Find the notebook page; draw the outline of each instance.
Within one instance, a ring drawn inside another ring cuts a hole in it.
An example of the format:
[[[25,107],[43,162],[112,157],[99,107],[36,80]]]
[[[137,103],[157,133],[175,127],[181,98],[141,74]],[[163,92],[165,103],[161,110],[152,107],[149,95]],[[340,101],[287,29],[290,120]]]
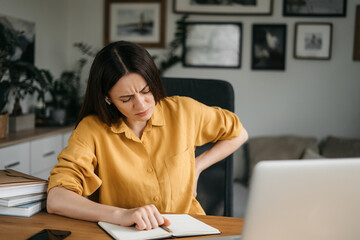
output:
[[[135,240],[152,239],[156,239],[161,238],[170,237],[170,234],[164,230],[160,228],[156,228],[151,230],[138,230],[134,227],[126,227],[114,224],[103,222],[102,222],[97,223],[108,233],[114,238],[118,240],[126,239],[127,240]]]
[[[216,234],[220,234],[219,230],[192,217],[192,216],[185,214],[162,214],[164,217],[170,220],[171,224],[171,225],[167,227],[172,231],[174,236],[190,236],[199,235]]]

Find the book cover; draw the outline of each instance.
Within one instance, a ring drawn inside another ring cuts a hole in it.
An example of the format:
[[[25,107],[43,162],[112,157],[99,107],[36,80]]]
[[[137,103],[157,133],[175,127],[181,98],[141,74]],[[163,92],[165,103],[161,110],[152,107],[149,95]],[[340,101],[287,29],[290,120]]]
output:
[[[221,232],[217,229],[196,219],[189,215],[185,214],[163,214],[163,216],[170,220],[171,224],[166,230],[160,227],[150,230],[138,230],[134,227],[126,227],[114,224],[103,222],[98,222],[98,225],[111,236],[115,239],[120,240],[124,239],[129,240],[152,239],[172,238],[181,237],[185,237],[207,235],[220,234]]]
[[[44,199],[48,196],[47,195],[45,192],[31,194],[15,196],[12,197],[0,198],[0,206],[10,207],[15,206],[22,205],[33,202],[39,201]]]
[[[12,207],[8,207],[0,206],[0,215],[9,215],[14,216],[29,217],[39,212],[43,209],[45,208],[46,203],[47,202],[43,200],[41,201],[35,202],[23,205],[16,206]]]
[[[46,192],[47,188],[47,181],[33,176],[29,175],[10,169],[6,169],[4,170],[0,170],[0,198],[10,197],[28,194]]]

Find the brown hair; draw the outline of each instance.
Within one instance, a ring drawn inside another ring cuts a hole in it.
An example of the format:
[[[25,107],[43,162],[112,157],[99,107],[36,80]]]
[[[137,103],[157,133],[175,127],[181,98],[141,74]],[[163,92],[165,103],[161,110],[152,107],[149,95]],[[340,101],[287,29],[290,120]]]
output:
[[[129,73],[138,73],[145,79],[154,97],[156,103],[165,97],[166,95],[158,70],[150,54],[142,47],[137,44],[125,41],[120,41],[109,44],[97,53],[91,67],[84,100],[76,126],[85,117],[89,115],[94,115],[98,116],[100,120],[110,126],[112,123],[116,123],[125,116],[112,104],[108,105],[104,100],[110,90],[120,78]]]

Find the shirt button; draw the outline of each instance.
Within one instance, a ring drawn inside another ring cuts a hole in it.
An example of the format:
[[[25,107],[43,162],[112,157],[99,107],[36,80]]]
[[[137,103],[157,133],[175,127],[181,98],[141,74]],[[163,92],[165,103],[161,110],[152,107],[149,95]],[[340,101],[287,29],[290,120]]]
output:
[[[148,173],[152,173],[153,172],[153,168],[149,167],[147,170]]]
[[[155,196],[154,198],[153,196],[153,199],[156,203],[157,202],[161,199],[160,198],[159,196]]]

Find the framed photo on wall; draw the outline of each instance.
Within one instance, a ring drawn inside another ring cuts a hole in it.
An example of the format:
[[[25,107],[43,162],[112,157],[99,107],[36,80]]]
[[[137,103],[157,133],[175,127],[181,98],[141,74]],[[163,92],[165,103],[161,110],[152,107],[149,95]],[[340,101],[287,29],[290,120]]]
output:
[[[241,55],[242,23],[227,22],[187,22],[185,25],[185,35],[183,43],[183,51],[182,58],[183,66],[188,67],[207,67],[230,68],[240,68],[241,64]]]
[[[15,52],[14,50],[10,57],[13,61],[18,60],[24,61],[33,64],[35,63],[35,33],[36,35],[35,26],[35,22],[30,21],[11,16],[0,14],[0,27],[1,31],[6,32],[12,36],[18,36],[21,32],[21,36],[17,42],[18,45]],[[4,46],[0,46],[1,49]]]
[[[356,61],[360,61],[360,5],[357,5],[356,10],[355,28],[354,46],[353,55],[353,59]]]
[[[294,54],[294,58],[299,59],[329,60],[331,57],[332,33],[332,23],[311,23],[307,22],[305,23],[295,23],[295,35]]]
[[[223,15],[271,15],[273,6],[273,0],[229,0],[225,1],[211,0],[173,0],[173,12],[176,13],[200,14]]]
[[[286,32],[287,28],[285,24],[253,24],[252,31],[252,69],[257,70],[285,70],[286,43]]]
[[[165,47],[165,32],[166,10],[166,0],[105,0],[105,12],[104,41],[105,45],[115,41],[123,40],[137,43],[145,47]]]
[[[346,10],[347,0],[283,0],[283,15],[286,16],[309,17],[346,17]]]

